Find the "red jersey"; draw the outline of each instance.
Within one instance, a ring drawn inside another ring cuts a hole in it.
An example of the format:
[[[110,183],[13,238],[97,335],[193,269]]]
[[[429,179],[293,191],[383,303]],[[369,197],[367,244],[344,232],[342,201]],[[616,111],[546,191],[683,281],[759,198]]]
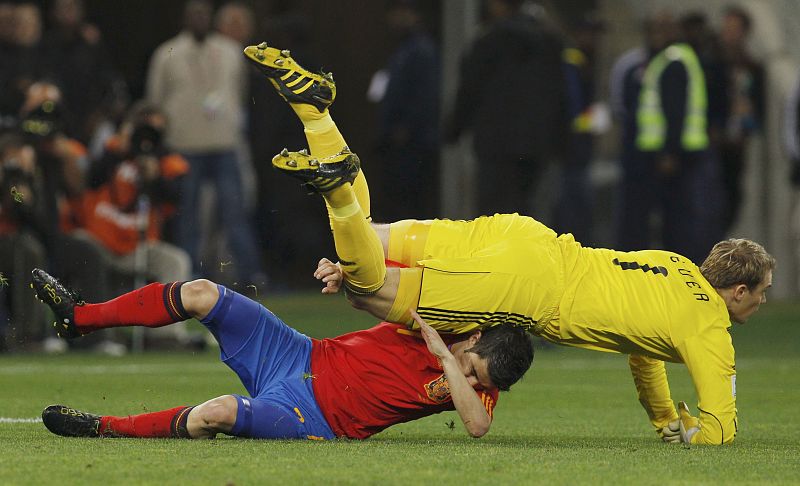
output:
[[[413,420],[444,411],[455,409],[450,394],[449,385],[439,362],[428,350],[425,342],[418,332],[409,331],[406,326],[384,322],[370,329],[354,332],[330,339],[313,340],[311,364],[315,397],[330,427],[337,436],[361,439],[368,437],[392,425]],[[498,395],[497,389],[490,391],[476,391],[491,418]],[[443,337],[446,343],[454,338]]]

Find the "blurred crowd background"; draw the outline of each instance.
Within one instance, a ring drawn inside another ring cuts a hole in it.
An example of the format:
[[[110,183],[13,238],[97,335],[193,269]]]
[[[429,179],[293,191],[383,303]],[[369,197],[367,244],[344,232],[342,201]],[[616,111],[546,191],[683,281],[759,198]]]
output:
[[[713,243],[729,235],[757,239],[779,258],[773,295],[789,299],[797,296],[798,220],[793,187],[800,182],[798,60],[791,47],[800,40],[800,18],[792,1],[644,0],[551,0],[209,1],[0,0],[0,351],[62,351],[83,346],[116,355],[128,351],[130,334],[105,331],[69,344],[52,338],[49,311],[35,300],[29,285],[31,268],[46,268],[91,302],[103,301],[148,282],[211,278],[253,297],[317,287],[311,275],[320,256],[335,257],[323,204],[309,198],[297,184],[272,172],[269,161],[282,147],[297,150],[306,146],[301,124],[258,72],[245,64],[242,47],[263,41],[288,50],[308,69],[332,71],[340,89],[332,113],[351,148],[360,154],[370,184],[374,221],[437,217],[470,218],[502,211],[528,214],[588,245],[628,250],[659,247],[682,253],[700,264]],[[206,341],[180,325],[147,332],[136,347],[198,349]]]

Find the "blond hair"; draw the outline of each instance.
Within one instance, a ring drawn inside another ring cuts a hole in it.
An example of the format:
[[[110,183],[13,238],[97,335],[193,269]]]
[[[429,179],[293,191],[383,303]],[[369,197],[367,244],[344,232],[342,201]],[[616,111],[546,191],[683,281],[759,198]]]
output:
[[[751,290],[755,289],[763,280],[768,270],[774,270],[776,263],[775,259],[758,243],[745,239],[732,238],[718,243],[714,246],[700,268],[701,273],[714,288],[723,289],[739,284],[744,284]]]

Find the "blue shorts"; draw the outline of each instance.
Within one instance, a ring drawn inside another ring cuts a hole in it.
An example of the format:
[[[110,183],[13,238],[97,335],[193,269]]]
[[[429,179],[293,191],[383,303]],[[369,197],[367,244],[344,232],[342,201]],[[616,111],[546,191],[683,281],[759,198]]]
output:
[[[221,352],[221,360],[238,375],[251,397],[234,395],[238,402],[237,417],[231,435],[243,437],[274,439],[330,439],[335,437],[318,406],[313,392],[310,363],[312,344],[310,338],[291,328],[263,306],[219,284],[220,298],[208,315],[201,321],[217,339]]]

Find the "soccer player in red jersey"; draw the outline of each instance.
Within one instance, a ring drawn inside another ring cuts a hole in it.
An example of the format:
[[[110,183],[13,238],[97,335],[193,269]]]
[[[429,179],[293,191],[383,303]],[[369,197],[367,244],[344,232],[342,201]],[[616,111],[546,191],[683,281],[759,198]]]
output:
[[[222,361],[237,374],[251,396],[225,395],[193,407],[183,406],[157,412],[122,417],[93,415],[62,405],[47,406],[42,415],[45,426],[53,433],[64,436],[93,437],[147,437],[212,438],[219,433],[243,437],[271,439],[299,439],[366,438],[390,426],[448,410],[456,410],[470,436],[480,437],[489,431],[499,390],[506,390],[523,376],[533,360],[533,347],[527,331],[509,323],[469,334],[442,337],[419,317],[420,332],[409,331],[406,326],[384,322],[372,328],[322,340],[311,339],[283,323],[265,307],[225,287],[206,280],[148,285],[102,304],[89,304],[79,301],[75,295],[44,270],[33,270],[33,285],[38,297],[50,306],[57,316],[56,328],[60,337],[73,338],[101,328],[136,325],[158,327],[195,317],[207,327],[219,342]],[[333,276],[333,287],[341,285],[341,272],[335,264],[323,259],[318,271]]]

